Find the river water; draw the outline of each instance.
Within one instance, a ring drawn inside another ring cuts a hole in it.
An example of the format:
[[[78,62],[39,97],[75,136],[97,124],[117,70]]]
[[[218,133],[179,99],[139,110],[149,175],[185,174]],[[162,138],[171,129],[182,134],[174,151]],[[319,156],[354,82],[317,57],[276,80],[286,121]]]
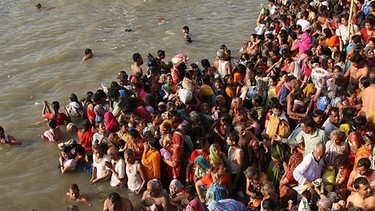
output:
[[[188,54],[192,63],[205,58],[209,59],[212,65],[219,45],[226,44],[236,57],[244,39],[249,39],[249,35],[254,32],[255,23],[259,9],[260,0],[207,0],[203,1],[195,0],[92,0],[88,1],[66,0],[46,0],[41,2],[44,9],[39,10],[34,6],[37,1],[27,0],[0,0],[0,7],[0,87],[0,123],[7,133],[14,136],[24,144],[20,146],[0,146],[0,210],[65,210],[69,203],[62,199],[70,183],[78,184],[82,193],[87,194],[94,206],[79,205],[80,210],[102,210],[102,204],[108,193],[113,191],[108,182],[93,185],[89,185],[89,175],[81,171],[64,176],[57,170],[59,151],[54,143],[41,142],[40,136],[47,127],[41,118],[42,100],[57,101],[62,105],[68,104],[68,95],[75,92],[81,99],[88,90],[95,91],[103,81],[108,84],[116,78],[118,71],[123,70],[129,72],[133,53],[138,52],[145,58],[149,52],[155,55],[158,49],[166,50],[166,61],[170,60],[175,54],[184,53]],[[183,25],[189,25],[193,43],[187,45],[183,40],[182,29]],[[133,202],[139,211],[139,196],[128,193],[126,189],[118,189],[119,194],[129,197]],[[87,62],[80,63],[85,48],[93,48],[95,57]],[[67,133],[64,128],[62,137],[66,140],[76,135]]]

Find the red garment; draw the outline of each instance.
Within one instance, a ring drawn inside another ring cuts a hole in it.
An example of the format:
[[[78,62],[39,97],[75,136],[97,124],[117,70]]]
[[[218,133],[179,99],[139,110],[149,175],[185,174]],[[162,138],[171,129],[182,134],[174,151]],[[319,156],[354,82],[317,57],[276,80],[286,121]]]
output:
[[[173,134],[172,138],[172,142],[167,148],[168,152],[172,152],[172,159],[171,159],[175,164],[175,166],[171,167],[172,166],[167,166],[167,172],[169,179],[178,178],[180,177],[181,173],[181,164],[185,146],[184,139],[184,134],[179,131],[175,131]]]
[[[86,109],[87,117],[91,124],[94,125],[95,125],[95,117],[96,115],[94,111],[93,104],[89,104]]]
[[[115,118],[112,113],[112,112],[107,111],[104,115],[104,118],[106,129],[107,130],[111,131],[113,133],[117,132],[119,129],[118,124]]]
[[[207,151],[203,151],[202,154],[198,154],[200,153],[195,149],[196,150],[193,150],[189,157],[189,162],[190,160],[193,164],[193,168],[190,172],[189,177],[189,181],[192,182],[194,181],[195,183],[194,179],[195,169],[197,168],[197,164],[195,163],[194,162],[197,157],[201,155],[205,158],[206,158],[207,161],[210,162],[209,157],[209,152]]]
[[[57,125],[60,126],[58,125],[63,125],[65,121],[70,122],[70,119],[66,114],[62,113],[58,113],[57,117],[55,118],[54,118],[55,120]],[[42,116],[47,119],[49,119],[47,120],[53,119],[52,116],[52,113],[47,113]]]
[[[201,180],[202,183],[206,186],[207,190],[209,189],[213,182],[211,173],[209,173],[205,175]],[[226,187],[228,186],[230,179],[229,175],[226,172],[223,176],[223,177],[220,184],[218,184],[218,185]]]
[[[366,43],[367,44],[370,39],[370,38],[375,36],[375,30],[372,31],[370,35],[368,33],[367,35],[367,30],[365,27],[361,29],[360,32],[362,36],[363,39]]]
[[[90,130],[88,130],[84,132],[82,130],[78,130],[77,133],[79,139],[83,148],[84,148],[86,152],[92,150],[92,140],[91,142],[92,136],[95,134],[91,131],[93,130],[88,129]]]
[[[350,147],[350,148],[351,149],[353,145],[358,146],[362,145],[360,143],[360,134],[359,134],[355,132],[351,132],[348,136],[347,141]],[[349,163],[352,168],[354,165],[355,158],[356,154],[357,153],[351,150],[350,151],[349,158]]]

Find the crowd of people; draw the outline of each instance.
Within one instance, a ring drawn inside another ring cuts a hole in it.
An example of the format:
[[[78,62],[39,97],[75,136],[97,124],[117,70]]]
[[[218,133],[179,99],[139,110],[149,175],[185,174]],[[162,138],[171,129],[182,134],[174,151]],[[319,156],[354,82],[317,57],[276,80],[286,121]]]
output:
[[[168,62],[164,61],[167,52],[159,50],[155,57],[148,53],[145,66],[141,53],[134,53],[129,73],[121,70],[109,87],[104,82],[96,92],[87,91],[87,96],[80,100],[74,93],[70,97],[70,103],[61,110],[59,102],[44,102],[42,115],[48,122],[49,129],[40,137],[55,142],[64,139],[59,127],[65,123],[68,131],[77,133],[77,138],[58,144],[61,151],[59,170],[64,174],[77,169],[84,169],[91,174],[90,183],[107,183],[114,188],[125,188],[136,194],[142,195],[141,206],[142,210],[269,210],[375,210],[374,131],[375,97],[375,1],[317,0],[313,1],[269,0],[268,5],[261,5],[255,32],[243,44],[237,58],[226,45],[218,46],[215,60],[202,59],[200,64],[190,63],[187,54],[177,54]],[[104,210],[134,210],[131,201],[113,191],[104,202]],[[71,185],[67,194],[71,199],[89,204],[88,199],[80,195],[78,185]],[[18,143],[0,129],[1,143]],[[189,33],[189,27],[185,26],[183,30],[185,42],[194,43]],[[83,61],[93,58],[92,49],[86,49]]]

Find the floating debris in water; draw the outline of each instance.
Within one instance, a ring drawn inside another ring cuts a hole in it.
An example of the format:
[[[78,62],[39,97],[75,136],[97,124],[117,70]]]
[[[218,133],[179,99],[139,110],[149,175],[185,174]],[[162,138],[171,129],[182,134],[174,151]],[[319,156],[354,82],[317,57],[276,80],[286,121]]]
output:
[[[105,42],[107,40],[105,39],[100,39],[98,40],[94,41],[96,42]]]
[[[125,32],[131,32],[133,30],[131,28],[127,28],[126,30],[125,28]]]

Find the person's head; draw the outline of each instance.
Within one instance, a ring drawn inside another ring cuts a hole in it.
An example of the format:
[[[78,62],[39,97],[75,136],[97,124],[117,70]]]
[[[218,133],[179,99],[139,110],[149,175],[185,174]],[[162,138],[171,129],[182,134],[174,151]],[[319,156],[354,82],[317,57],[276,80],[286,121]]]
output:
[[[352,123],[352,129],[355,131],[359,130],[366,124],[367,120],[365,116],[361,115],[360,115],[356,117],[355,117],[353,122]]]
[[[86,57],[91,58],[93,56],[92,49],[88,48],[87,47],[84,51],[85,56],[88,56]]]
[[[49,128],[54,129],[58,128],[57,127],[57,123],[55,119],[50,119],[48,122],[48,124]]]
[[[188,201],[192,201],[195,198],[196,190],[194,185],[187,185],[185,189],[185,196]]]
[[[69,205],[66,210],[67,211],[79,211],[79,210],[78,206],[74,205]]]
[[[324,156],[325,152],[325,148],[324,144],[320,143],[316,145],[314,151],[313,150],[313,155],[315,159],[315,160],[320,161]]]
[[[34,5],[39,9],[43,8],[42,7],[41,3],[39,2]]]
[[[325,198],[323,199],[319,199],[318,204],[317,202],[318,210],[321,211],[330,211],[332,207],[333,203],[333,200],[330,198]]]
[[[137,129],[133,129],[131,130],[130,130],[128,134],[129,134],[129,139],[131,140],[135,140],[141,138],[141,136],[139,132],[140,131],[135,130]]]
[[[127,165],[128,164],[134,164],[135,160],[135,158],[134,153],[132,149],[126,149],[124,152],[124,159]]]
[[[79,197],[80,193],[80,192],[79,188],[77,184],[71,184],[70,186],[69,184],[68,190],[69,194],[76,199]]]
[[[277,204],[278,202],[271,199],[265,199],[262,204],[263,208],[264,211],[273,211],[277,209],[278,208]]]
[[[368,172],[371,166],[371,163],[369,159],[367,158],[363,158],[359,159],[359,160],[357,164],[357,170],[358,170],[360,175],[367,175]]]
[[[165,57],[165,51],[163,50],[158,50],[157,53],[157,57],[160,59],[164,59]]]
[[[61,154],[64,159],[68,159],[71,155],[71,148],[67,146],[66,146],[62,148],[61,153]]]
[[[119,150],[115,147],[114,146],[110,147],[107,151],[107,154],[110,159],[113,160],[117,160],[119,157]]]
[[[339,124],[339,109],[336,107],[331,107],[328,112],[329,117],[329,121],[334,124],[337,125],[335,124]]]
[[[188,26],[184,26],[182,29],[184,33],[189,33],[189,27]]]
[[[236,131],[232,131],[234,132],[230,132],[227,137],[227,140],[226,141],[228,146],[232,146],[237,145],[239,141],[239,137]]]
[[[334,165],[340,169],[343,169],[348,167],[349,166],[349,162],[347,156],[343,154],[340,154],[335,158]]]
[[[155,179],[151,179],[153,180],[148,181],[147,186],[147,190],[149,193],[150,197],[156,197],[160,194],[161,190],[161,188],[159,180]]]
[[[143,59],[140,53],[134,53],[132,57],[134,62],[135,62],[139,65],[142,65],[143,63]]]
[[[165,121],[162,123],[161,124],[159,128],[160,132],[161,135],[165,135],[170,133],[172,128],[172,126],[169,122]]]
[[[351,63],[352,66],[356,68],[360,68],[361,67],[361,63],[363,59],[362,55],[360,53],[356,53],[352,55],[350,59]]]
[[[268,182],[264,183],[261,187],[261,192],[263,196],[270,196],[274,195],[276,190],[275,189],[274,185],[270,182]]]
[[[103,156],[103,149],[101,144],[94,144],[92,147],[93,151],[93,155],[94,153],[95,157],[100,158],[104,157]]]
[[[354,180],[353,186],[358,192],[361,196],[367,197],[371,195],[371,189],[370,185],[368,181],[365,177],[359,177]]]
[[[251,180],[250,181],[255,179],[256,180],[258,179],[259,173],[257,169],[255,167],[249,166],[244,172],[245,175],[247,179]]]
[[[373,140],[369,135],[365,134],[366,135],[362,135],[360,139],[361,143],[361,145],[365,147],[368,150],[372,152],[373,144],[374,146]]]
[[[114,210],[120,210],[122,205],[121,203],[122,201],[121,196],[116,192],[111,192],[108,197],[109,203],[109,207],[113,208],[111,209]]]
[[[330,137],[331,141],[337,145],[340,145],[342,140],[343,140],[343,133],[341,131],[337,130],[333,130],[330,134]]]
[[[60,107],[60,105],[58,101],[53,101],[51,105],[53,110],[54,110],[55,114],[56,112],[57,114]]]
[[[1,125],[0,127],[0,137],[4,137],[5,133],[4,129]]]
[[[315,132],[316,128],[314,120],[309,116],[305,116],[307,117],[303,117],[300,121],[300,125],[302,130],[303,131],[308,134],[312,134],[310,133]]]
[[[369,77],[362,77],[359,81],[359,87],[362,89],[369,87],[371,85],[371,81]]]
[[[104,122],[102,121],[100,121],[96,123],[96,129],[100,134],[101,132],[101,134],[106,132],[106,126]]]
[[[201,149],[206,148],[206,149],[208,148],[207,143],[208,143],[206,139],[207,138],[201,137],[197,137],[195,141],[194,142],[194,148],[197,149]]]

